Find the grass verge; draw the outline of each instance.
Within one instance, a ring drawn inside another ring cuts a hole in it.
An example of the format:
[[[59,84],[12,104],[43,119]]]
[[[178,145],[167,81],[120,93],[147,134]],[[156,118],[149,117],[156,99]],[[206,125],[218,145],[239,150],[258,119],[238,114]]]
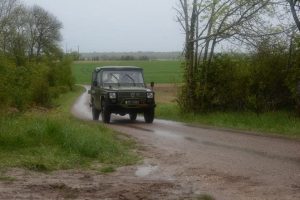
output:
[[[185,114],[181,114],[178,107],[176,103],[171,103],[167,104],[158,104],[156,111],[156,116],[162,119],[166,119],[195,124],[200,124],[218,127],[235,129],[258,132],[261,134],[267,134],[278,135],[287,137],[292,138],[300,138],[300,119],[287,112],[271,112],[265,113],[258,115],[254,113],[250,112],[217,112],[202,114],[195,114],[191,113]]]
[[[2,116],[0,118],[0,168],[15,167],[23,167],[31,170],[44,171],[75,168],[82,167],[89,167],[94,161],[115,166],[119,166],[133,164],[138,160],[137,156],[132,152],[134,145],[133,141],[125,139],[121,140],[117,138],[116,133],[104,127],[100,123],[82,122],[72,117],[69,113],[70,108],[76,97],[82,92],[82,88],[78,88],[73,92],[67,93],[56,100],[57,109],[48,111],[42,110],[33,110],[27,113]]]
[[[9,183],[16,181],[16,178],[15,177],[5,176],[0,176],[0,182],[4,182]]]
[[[198,198],[197,196],[197,200],[216,200],[211,196],[206,194],[202,194],[204,195],[200,195]]]

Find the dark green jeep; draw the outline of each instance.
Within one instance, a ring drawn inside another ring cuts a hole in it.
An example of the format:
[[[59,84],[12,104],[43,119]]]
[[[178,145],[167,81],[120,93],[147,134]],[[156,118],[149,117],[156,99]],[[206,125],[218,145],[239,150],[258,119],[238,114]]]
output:
[[[98,67],[93,71],[91,89],[89,93],[91,97],[90,105],[92,109],[93,120],[98,120],[101,112],[102,119],[104,123],[109,123],[111,114],[118,114],[122,116],[129,114],[130,120],[135,121],[138,113],[144,113],[144,118],[146,123],[152,123],[154,119],[154,112],[155,106],[154,92],[146,87],[143,76],[143,69],[138,67],[124,66],[107,66],[105,67]],[[151,83],[151,87],[153,88],[153,83]]]

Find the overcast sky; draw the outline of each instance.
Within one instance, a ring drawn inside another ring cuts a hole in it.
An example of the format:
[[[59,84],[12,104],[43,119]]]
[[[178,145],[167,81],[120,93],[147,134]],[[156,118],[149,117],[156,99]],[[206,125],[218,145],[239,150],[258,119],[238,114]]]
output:
[[[179,0],[22,0],[27,5],[38,5],[44,8],[56,16],[63,24],[62,36],[63,35],[62,47],[65,48],[67,44],[69,49],[77,50],[78,44],[81,52],[117,52],[140,51],[182,51],[184,38],[179,25],[175,20],[176,13],[173,8]]]

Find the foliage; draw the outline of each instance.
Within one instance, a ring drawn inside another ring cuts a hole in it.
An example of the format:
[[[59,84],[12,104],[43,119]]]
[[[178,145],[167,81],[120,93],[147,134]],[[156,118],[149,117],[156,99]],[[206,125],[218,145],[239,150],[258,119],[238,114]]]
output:
[[[71,66],[71,60],[67,57],[63,56],[61,49],[59,48],[61,23],[51,14],[42,8],[37,6],[30,7],[26,7],[16,0],[4,0],[0,5],[0,83],[1,87],[0,92],[0,96],[1,108],[10,107],[15,107],[21,110],[25,109],[31,105],[49,106],[53,97],[57,97],[60,94],[73,88],[74,81],[72,77]]]
[[[300,54],[297,44],[297,40],[293,41],[294,47],[290,53],[289,46],[283,42],[279,41],[274,41],[267,39],[260,42],[251,54],[245,54],[223,53],[215,54],[207,71],[207,77],[204,79],[200,73],[194,92],[196,100],[193,104],[185,99],[193,96],[188,94],[186,88],[195,86],[186,83],[182,88],[179,97],[179,105],[182,111],[190,110],[196,112],[204,112],[217,110],[222,111],[228,110],[241,111],[250,110],[259,113],[267,111],[273,111],[285,109],[292,110],[299,105],[299,93],[297,85],[299,84],[299,68],[300,64],[299,60]]]
[[[276,13],[291,19],[290,12],[294,15],[292,6],[292,12],[279,8],[292,2],[297,6],[297,1],[285,1],[280,3],[271,1],[241,1],[231,0],[227,1],[217,0],[179,0],[177,19],[186,35],[184,52],[185,58],[183,65],[183,86],[178,98],[179,106],[182,112],[205,112],[215,110],[251,110],[257,113],[282,109],[292,109],[296,106],[299,112],[299,92],[296,86],[299,85],[299,48],[295,47],[298,42],[294,39],[295,29],[290,23],[284,24],[270,18]],[[215,54],[215,49],[223,40],[249,47],[253,51],[251,55],[240,55],[224,53]]]
[[[286,83],[292,95],[292,97],[296,102],[296,111],[299,117],[300,115],[300,38],[299,34],[296,38],[295,36],[295,44],[293,52],[291,56],[291,66],[289,66],[289,71],[288,76],[286,80]]]
[[[288,64],[288,58],[286,46],[272,42],[272,46],[270,41],[263,41],[258,47],[256,53],[252,57],[252,63],[249,88],[250,88],[249,100],[252,105],[254,110],[257,112],[272,110],[276,110],[284,108],[288,108],[294,105],[291,93],[286,83],[288,77],[289,71],[287,64]]]
[[[33,105],[47,106],[51,105],[51,99],[73,88],[74,83],[71,70],[71,62],[67,58],[59,62],[51,64],[43,63],[36,63],[34,62],[28,63],[24,66],[17,66],[14,64],[8,64],[9,62],[2,58],[0,58],[0,68],[1,72],[0,77],[0,84],[4,86],[0,88],[1,99],[0,97],[2,107],[15,107],[21,110],[25,110],[28,106]]]
[[[246,55],[230,54],[219,54],[214,57],[214,59],[208,71],[208,74],[206,86],[206,91],[200,90],[204,87],[199,87],[197,97],[204,100],[201,101],[204,105],[199,106],[199,109],[206,110],[212,110],[216,109],[221,110],[239,110],[244,109],[247,103],[245,97],[248,95],[247,90],[249,78],[249,70],[247,65],[248,59]]]
[[[178,13],[177,18],[185,34],[185,49],[184,47],[185,61],[183,64],[184,72],[184,85],[180,94],[179,102],[181,109],[188,112],[192,111],[207,110],[210,106],[211,97],[210,90],[209,79],[215,78],[210,75],[216,47],[220,42],[225,41],[238,36],[244,35],[243,31],[245,27],[251,26],[251,28],[247,30],[247,34],[250,34],[250,30],[253,31],[253,24],[256,20],[256,18],[267,6],[269,1],[263,1],[259,0],[247,1],[227,0],[229,1],[215,0],[179,0],[180,6],[176,9]],[[201,105],[196,105],[196,102],[200,102]]]
[[[0,85],[1,83],[0,92],[0,109],[7,106],[8,105],[10,100],[11,100],[9,93],[10,92],[8,83],[9,84],[11,82],[10,77],[10,73],[11,75],[13,69],[13,64],[8,62],[7,59],[6,59],[1,56],[0,57]]]

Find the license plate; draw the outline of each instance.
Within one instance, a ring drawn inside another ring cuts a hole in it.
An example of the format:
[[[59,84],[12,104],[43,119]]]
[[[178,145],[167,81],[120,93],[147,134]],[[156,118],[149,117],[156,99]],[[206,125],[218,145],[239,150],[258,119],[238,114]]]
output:
[[[139,104],[139,101],[137,100],[127,100],[126,99],[125,104],[130,105],[134,105]]]

